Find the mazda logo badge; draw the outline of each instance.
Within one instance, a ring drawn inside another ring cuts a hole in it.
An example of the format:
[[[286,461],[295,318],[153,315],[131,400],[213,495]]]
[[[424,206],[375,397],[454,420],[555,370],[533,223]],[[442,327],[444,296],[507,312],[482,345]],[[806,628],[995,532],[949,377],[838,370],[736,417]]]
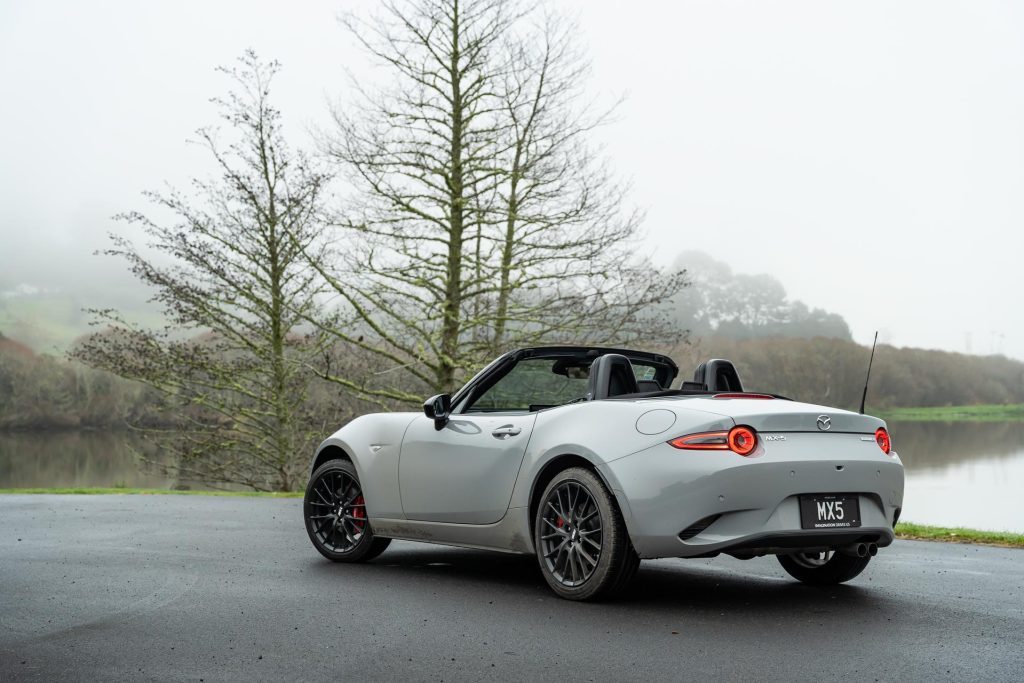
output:
[[[817,426],[819,430],[823,431],[827,431],[831,429],[831,418],[827,415],[820,415],[817,419]]]

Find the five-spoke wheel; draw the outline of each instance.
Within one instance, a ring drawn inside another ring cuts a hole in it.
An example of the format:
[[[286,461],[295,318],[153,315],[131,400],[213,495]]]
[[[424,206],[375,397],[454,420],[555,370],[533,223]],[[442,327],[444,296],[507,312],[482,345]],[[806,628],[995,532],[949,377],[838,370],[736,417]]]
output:
[[[366,505],[356,471],[350,462],[343,460],[331,460],[318,467],[311,477],[306,490],[304,505],[304,513],[307,531],[312,542],[319,552],[331,560],[351,562],[367,560],[380,554],[390,544],[390,539],[375,538],[367,518]]]
[[[579,600],[608,595],[625,586],[639,567],[639,559],[629,540],[622,517],[614,500],[598,477],[589,469],[571,468],[558,474],[550,481],[542,494],[535,518],[534,530],[536,551],[542,572],[549,585],[562,597]]]

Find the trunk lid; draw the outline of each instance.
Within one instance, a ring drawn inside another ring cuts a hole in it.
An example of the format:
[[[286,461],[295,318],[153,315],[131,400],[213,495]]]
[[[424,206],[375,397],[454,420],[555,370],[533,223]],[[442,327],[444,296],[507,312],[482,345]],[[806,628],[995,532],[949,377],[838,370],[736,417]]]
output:
[[[687,408],[729,417],[737,424],[749,425],[759,432],[819,432],[873,434],[880,427],[885,427],[885,422],[878,418],[840,409],[780,399],[730,398],[695,397],[684,399],[683,405]]]

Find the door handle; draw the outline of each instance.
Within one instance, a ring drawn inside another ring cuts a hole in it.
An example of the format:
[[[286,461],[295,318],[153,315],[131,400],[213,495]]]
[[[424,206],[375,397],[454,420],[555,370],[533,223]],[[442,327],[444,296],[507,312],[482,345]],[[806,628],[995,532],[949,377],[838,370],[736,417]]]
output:
[[[519,427],[508,425],[497,428],[492,431],[492,436],[499,439],[506,439],[519,434],[523,430]]]

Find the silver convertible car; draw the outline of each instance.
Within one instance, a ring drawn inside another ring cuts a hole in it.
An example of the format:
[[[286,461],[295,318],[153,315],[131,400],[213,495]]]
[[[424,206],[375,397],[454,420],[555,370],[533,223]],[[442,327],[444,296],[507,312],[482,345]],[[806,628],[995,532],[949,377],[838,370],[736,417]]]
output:
[[[692,379],[672,388],[679,367],[664,355],[627,350],[584,347],[547,347],[516,350],[496,359],[453,395],[432,396],[419,412],[370,414],[357,418],[326,439],[316,451],[304,503],[305,526],[316,549],[332,561],[359,562],[378,556],[394,538],[535,555],[546,581],[560,597],[581,600],[610,595],[627,585],[645,557],[707,558],[722,553],[744,559],[772,554],[795,579],[812,584],[835,584],[857,577],[880,547],[891,545],[903,498],[904,471],[882,420],[853,412],[796,402],[776,395],[744,392],[733,363],[719,359],[701,363]]]

